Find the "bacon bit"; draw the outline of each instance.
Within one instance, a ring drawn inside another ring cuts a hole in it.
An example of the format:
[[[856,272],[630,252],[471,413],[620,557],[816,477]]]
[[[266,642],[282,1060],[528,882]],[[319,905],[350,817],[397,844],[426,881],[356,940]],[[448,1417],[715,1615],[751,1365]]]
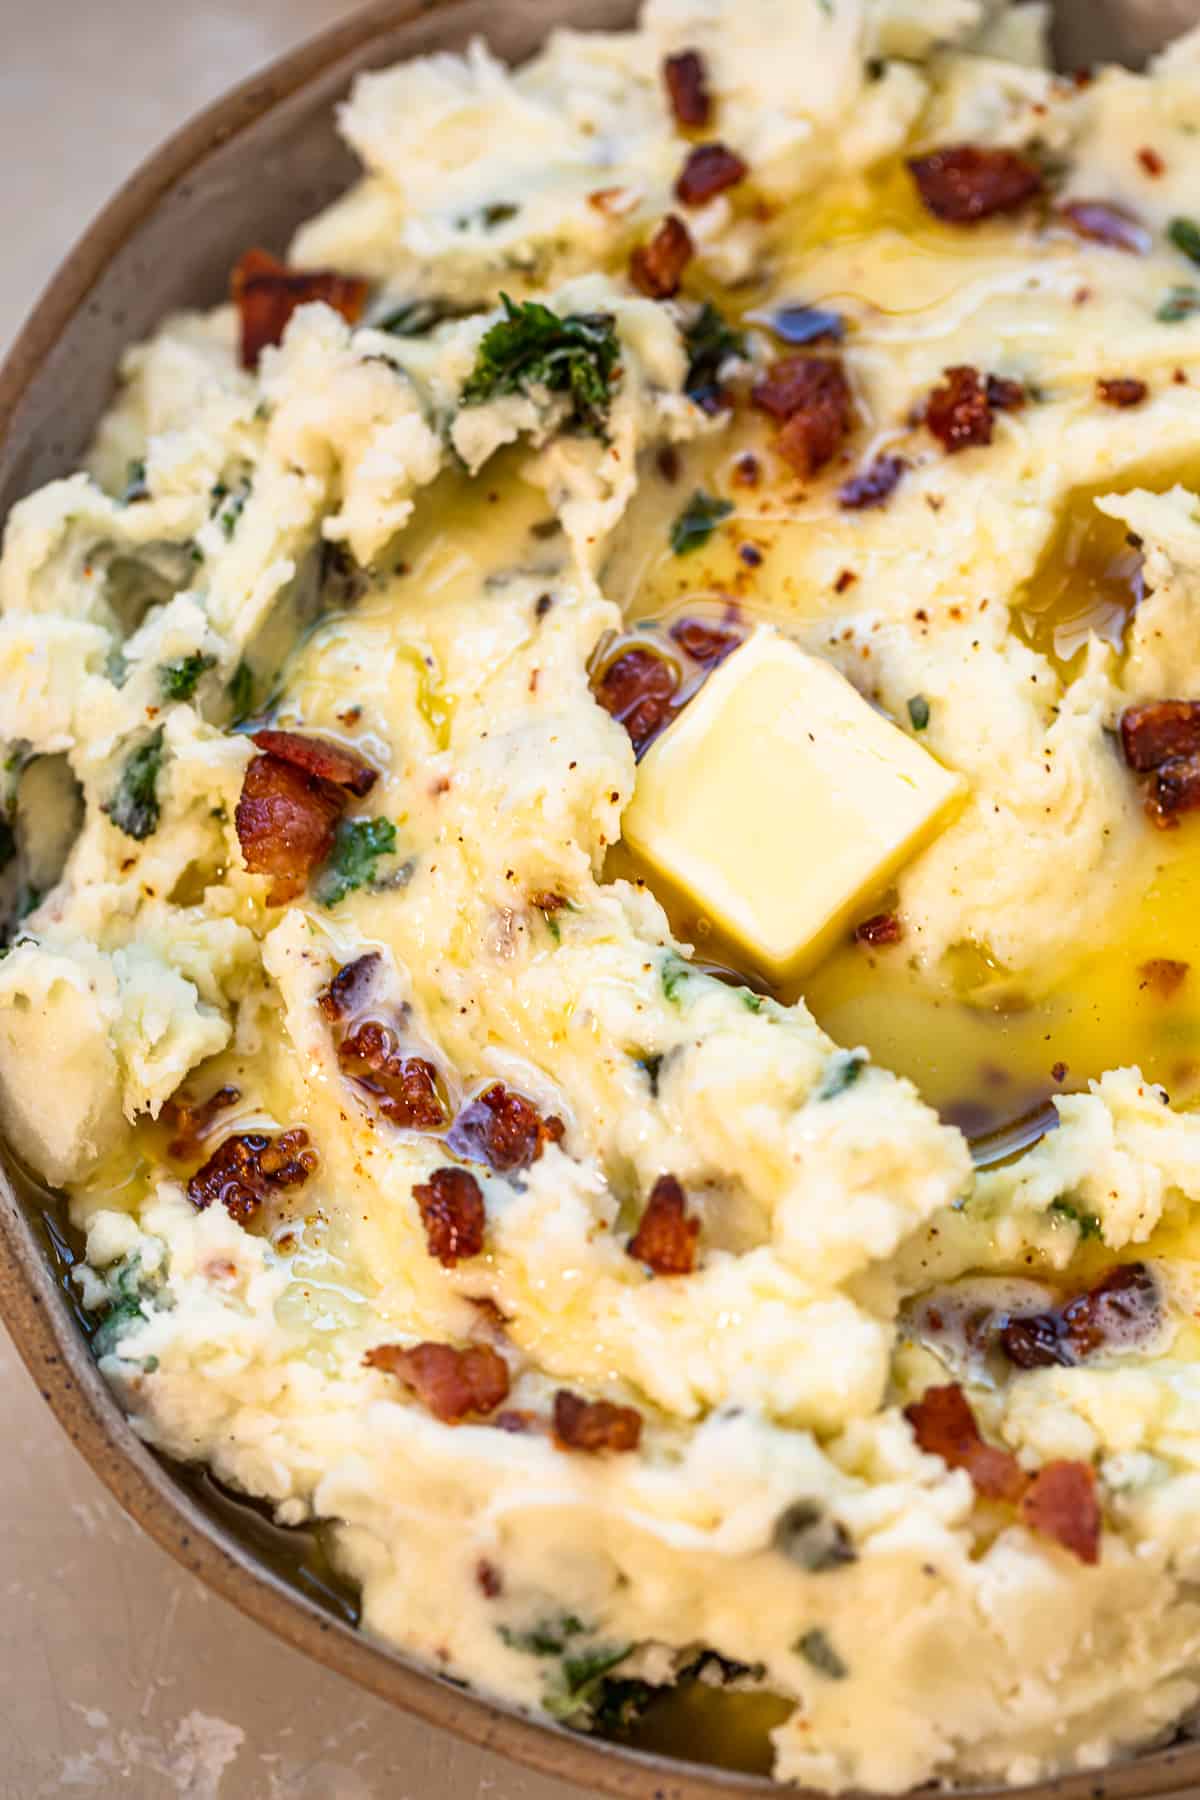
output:
[[[942,445],[949,455],[974,446],[984,446],[992,443],[993,417],[986,390],[977,369],[965,364],[944,369],[945,381],[931,392],[925,409],[925,424]]]
[[[1094,1472],[1089,1465],[1079,1461],[1051,1461],[1034,1475],[1020,1503],[1020,1515],[1023,1523],[1032,1531],[1055,1542],[1087,1565],[1097,1565],[1100,1555],[1101,1517]]]
[[[486,1223],[484,1200],[478,1182],[468,1171],[452,1166],[444,1166],[433,1171],[427,1183],[414,1185],[413,1192],[425,1229],[429,1253],[445,1267],[452,1268],[459,1262],[479,1254],[483,1247]]]
[[[1140,405],[1145,399],[1148,392],[1147,383],[1137,378],[1118,377],[1114,378],[1103,378],[1097,381],[1097,393],[1100,400],[1107,405],[1124,409]]]
[[[752,402],[784,426],[776,440],[776,449],[803,476],[812,475],[831,460],[851,426],[851,395],[840,361],[834,358],[793,355],[775,361],[752,389]]]
[[[563,1121],[554,1115],[544,1119],[528,1099],[496,1083],[475,1098],[458,1114],[447,1137],[448,1144],[457,1154],[487,1163],[494,1170],[504,1173],[528,1167],[541,1156],[547,1144],[561,1142],[565,1132]]]
[[[317,1153],[309,1145],[308,1133],[302,1128],[293,1128],[273,1138],[265,1133],[250,1133],[228,1137],[190,1179],[187,1188],[188,1197],[198,1210],[205,1210],[216,1201],[222,1204],[234,1220],[244,1226],[256,1215],[264,1201],[275,1191],[303,1184],[318,1165]]]
[[[857,573],[845,567],[839,573],[833,585],[836,593],[841,594],[847,591],[858,579]]]
[[[607,666],[594,684],[595,697],[603,708],[626,727],[636,752],[641,750],[662,727],[669,717],[680,679],[678,671],[663,657],[649,648],[634,646],[624,651]]]
[[[999,1331],[1000,1346],[1008,1360],[1021,1369],[1075,1365],[1113,1343],[1126,1344],[1148,1333],[1158,1319],[1161,1303],[1157,1283],[1146,1265],[1139,1262],[1112,1267],[1092,1288],[1048,1312],[1010,1317]]]
[[[456,1424],[471,1415],[490,1415],[507,1398],[510,1387],[509,1369],[503,1357],[491,1346],[473,1346],[462,1350],[443,1343],[423,1342],[411,1348],[384,1344],[366,1351],[363,1365],[400,1378],[417,1396],[433,1416],[443,1423]]]
[[[556,1446],[564,1450],[576,1450],[590,1454],[636,1451],[640,1442],[643,1420],[635,1409],[603,1401],[590,1402],[566,1389],[559,1389],[553,1398],[553,1423]]]
[[[982,1439],[972,1410],[960,1385],[954,1383],[928,1389],[921,1400],[905,1408],[905,1416],[912,1426],[918,1446],[927,1453],[939,1455],[950,1468],[967,1470],[978,1494],[989,1499],[1019,1501],[1028,1479],[1013,1453],[988,1444]]]
[[[327,858],[334,841],[335,827],[347,803],[345,791],[329,782],[303,772],[292,763],[270,754],[259,754],[248,765],[235,814],[235,825],[247,870],[272,877],[266,904],[279,906],[301,894],[311,871]]]
[[[883,912],[862,921],[857,927],[854,934],[857,941],[875,947],[893,945],[901,941],[904,935],[903,923],[898,914]]]
[[[1117,205],[1101,201],[1077,200],[1063,206],[1057,216],[1080,237],[1130,254],[1145,255],[1151,247],[1151,236],[1135,214]]]
[[[366,796],[378,778],[378,771],[358,755],[324,739],[290,731],[263,729],[253,734],[252,740],[259,749],[280,758],[310,775],[326,780],[358,797]]]
[[[367,281],[328,270],[302,271],[292,269],[262,249],[250,249],[234,267],[231,277],[231,296],[240,318],[242,367],[251,370],[257,367],[263,348],[280,343],[294,310],[310,302],[325,302],[353,326],[361,317],[369,291]]]
[[[1146,809],[1153,822],[1163,828],[1173,828],[1177,821],[1177,815],[1200,808],[1200,752],[1186,758],[1176,758],[1163,763],[1155,772],[1146,804]]]
[[[1026,390],[1020,381],[988,373],[986,377],[985,389],[987,402],[993,411],[1021,411],[1027,403]]]
[[[656,1179],[636,1232],[627,1247],[627,1254],[646,1265],[658,1276],[679,1276],[691,1273],[695,1264],[696,1242],[700,1227],[699,1220],[687,1216],[685,1190],[674,1176],[665,1174]]]
[[[971,224],[996,214],[1018,210],[1041,191],[1044,177],[1036,163],[1012,150],[963,145],[946,147],[907,161],[924,206],[939,219],[952,224]]]
[[[672,213],[664,218],[647,244],[634,248],[630,263],[630,277],[633,284],[643,295],[660,300],[673,297],[678,291],[684,270],[695,254],[695,246],[686,225],[678,216]]]
[[[838,494],[839,506],[846,510],[861,510],[881,507],[887,502],[909,466],[904,458],[881,454],[864,470],[841,485]]]
[[[1143,146],[1137,152],[1137,160],[1146,174],[1152,178],[1159,178],[1165,173],[1166,165],[1164,158],[1153,147]]]
[[[494,1565],[485,1558],[481,1558],[476,1562],[475,1574],[476,1584],[483,1595],[489,1599],[497,1598],[502,1591],[502,1579]]]
[[[1132,705],[1123,712],[1119,724],[1123,754],[1128,767],[1140,773],[1145,773],[1158,767],[1168,760],[1200,753],[1200,701],[1163,700]]]
[[[169,1155],[179,1161],[191,1160],[218,1115],[237,1103],[241,1097],[240,1089],[228,1084],[218,1089],[205,1101],[199,1103],[183,1091],[168,1100],[163,1109],[163,1119],[178,1133],[167,1146]]]
[[[381,963],[379,952],[370,952],[341,967],[331,981],[329,987],[318,996],[317,1004],[325,1018],[332,1022],[338,1022],[354,1014],[365,1002]]]
[[[689,154],[675,184],[675,196],[684,204],[690,206],[701,205],[744,180],[748,173],[748,167],[740,156],[718,141],[695,146]]]
[[[739,631],[710,623],[698,618],[686,617],[675,622],[670,629],[670,637],[691,659],[706,667],[715,666],[742,643],[743,637]]]
[[[447,1111],[437,1088],[437,1069],[424,1058],[402,1055],[396,1033],[381,1021],[367,1020],[339,1044],[337,1054],[341,1073],[376,1099],[383,1116],[401,1127],[419,1130],[434,1130],[446,1122]]]
[[[702,128],[708,124],[711,116],[711,96],[709,91],[706,65],[701,53],[692,48],[663,59],[663,77],[671,109],[677,123],[687,129]]]

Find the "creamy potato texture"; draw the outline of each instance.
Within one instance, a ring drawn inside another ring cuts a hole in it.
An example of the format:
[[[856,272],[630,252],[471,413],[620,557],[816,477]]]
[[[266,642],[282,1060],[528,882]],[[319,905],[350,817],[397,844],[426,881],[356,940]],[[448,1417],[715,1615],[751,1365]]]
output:
[[[479,1691],[587,1728],[711,1753],[834,1792],[1089,1769],[1169,1734],[1200,1700],[1200,1345],[1193,1203],[1200,1202],[1200,828],[1185,811],[1159,830],[1118,736],[1131,706],[1200,697],[1200,229],[1200,38],[1185,38],[1147,72],[1048,73],[1041,10],[964,0],[650,0],[636,33],[558,33],[517,73],[477,47],[360,78],[340,117],[363,178],[296,238],[292,264],[348,276],[354,302],[288,308],[247,368],[234,307],[175,317],[129,354],[86,470],[26,498],[9,518],[0,568],[0,735],[5,742],[7,952],[0,961],[0,1121],[22,1161],[69,1195],[101,1365],[146,1439],[303,1525],[319,1524],[372,1633]],[[614,660],[669,671],[675,710],[758,624],[824,659],[966,786],[962,806],[874,899],[870,926],[780,989],[621,842],[648,720],[614,704]],[[1006,169],[1023,192],[948,218],[908,160],[967,146],[976,172]],[[630,279],[668,212],[687,225],[685,267]],[[684,162],[717,141],[736,162],[712,191],[675,193]],[[824,369],[828,412],[780,398],[783,358]],[[687,51],[708,97],[692,125],[663,68]],[[319,769],[252,741],[264,727],[325,747]],[[256,838],[247,795],[299,809]],[[299,818],[318,848],[279,878],[253,846],[294,861]]]

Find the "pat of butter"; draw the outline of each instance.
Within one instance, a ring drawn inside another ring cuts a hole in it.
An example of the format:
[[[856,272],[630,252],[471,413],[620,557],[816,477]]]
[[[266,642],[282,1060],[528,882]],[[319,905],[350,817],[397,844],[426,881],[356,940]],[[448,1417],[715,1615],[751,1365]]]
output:
[[[626,842],[772,975],[784,976],[815,960],[912,855],[936,833],[965,792],[966,784],[869,705],[840,673],[765,626],[720,664],[697,696],[650,748],[639,767],[635,794],[622,822]]]

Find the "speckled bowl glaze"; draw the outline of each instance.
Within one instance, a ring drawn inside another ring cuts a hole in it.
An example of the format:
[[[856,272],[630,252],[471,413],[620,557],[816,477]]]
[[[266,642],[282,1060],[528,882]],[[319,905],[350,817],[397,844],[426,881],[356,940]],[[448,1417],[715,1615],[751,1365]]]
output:
[[[108,399],[120,351],[176,306],[213,304],[224,295],[229,268],[248,243],[283,249],[294,228],[346,186],[355,170],[333,127],[334,106],[358,71],[436,49],[461,47],[477,32],[512,61],[530,55],[554,23],[611,28],[630,23],[636,8],[632,0],[379,0],[231,93],[182,129],[140,169],[93,224],[40,299],[0,374],[0,519],[23,494],[75,466]],[[280,1638],[433,1725],[588,1789],[633,1800],[718,1800],[781,1792],[769,1782],[636,1753],[529,1719],[480,1700],[379,1644],[322,1602],[321,1586],[287,1577],[264,1549],[264,1533],[202,1481],[155,1456],[133,1433],[96,1369],[71,1301],[48,1198],[0,1171],[0,1309],[22,1357],[61,1425],[114,1496],[176,1560]],[[1181,1743],[1108,1770],[1066,1778],[1025,1793],[1079,1800],[1200,1793],[1200,1744]],[[1063,59],[1120,53],[1120,0],[1078,0],[1058,9]],[[1123,40],[1135,53],[1200,10],[1200,0],[1145,0],[1134,33]]]

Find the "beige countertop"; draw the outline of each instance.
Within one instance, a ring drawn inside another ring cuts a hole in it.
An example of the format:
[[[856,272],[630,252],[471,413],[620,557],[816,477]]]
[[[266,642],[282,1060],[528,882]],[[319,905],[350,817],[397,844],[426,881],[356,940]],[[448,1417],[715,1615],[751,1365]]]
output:
[[[77,1794],[90,1800],[462,1800],[581,1800],[581,1791],[522,1772],[419,1725],[284,1647],[183,1573],[123,1515],[57,1428],[4,1334],[0,1332],[0,1621],[0,1800]],[[6,347],[46,279],[89,218],[136,163],[189,113],[290,45],[354,10],[348,0],[165,0],[0,0],[6,35],[0,76],[0,347]]]

